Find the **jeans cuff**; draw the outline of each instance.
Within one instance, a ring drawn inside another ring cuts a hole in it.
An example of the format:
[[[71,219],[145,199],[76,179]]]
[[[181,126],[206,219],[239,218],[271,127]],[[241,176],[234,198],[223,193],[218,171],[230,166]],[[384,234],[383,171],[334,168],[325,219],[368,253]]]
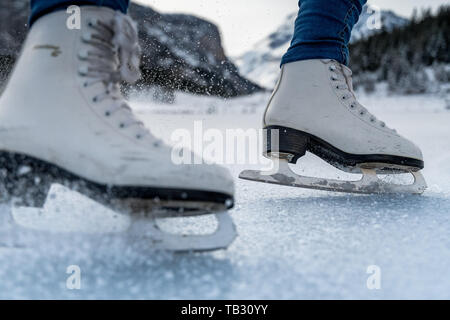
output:
[[[344,56],[340,47],[333,46],[325,47],[321,44],[316,45],[310,44],[302,44],[295,47],[290,48],[288,52],[284,55],[281,62],[281,66],[287,63],[304,60],[317,59],[332,59],[337,61],[342,64],[346,64],[346,57]]]

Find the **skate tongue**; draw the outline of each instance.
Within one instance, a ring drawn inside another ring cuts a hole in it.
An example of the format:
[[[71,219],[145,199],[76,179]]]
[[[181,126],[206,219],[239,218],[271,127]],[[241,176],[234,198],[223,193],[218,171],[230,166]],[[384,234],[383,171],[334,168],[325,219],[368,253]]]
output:
[[[346,66],[341,64],[342,69],[345,80],[350,91],[353,95],[355,98],[355,94],[353,88],[352,77],[352,73],[351,69]]]
[[[137,29],[136,23],[129,17],[117,11],[114,18],[113,30],[114,28],[114,36],[112,40],[118,51],[120,63],[120,75],[123,80],[131,84],[135,83],[141,77],[140,68],[140,61],[141,49],[139,45]]]
[[[118,214],[113,211],[77,192],[71,190],[59,184],[52,184],[43,208],[20,207],[12,209],[12,214],[15,222],[21,226],[29,229],[59,233],[70,233],[72,232],[96,234],[117,233],[126,231],[131,226],[131,220],[129,216]]]

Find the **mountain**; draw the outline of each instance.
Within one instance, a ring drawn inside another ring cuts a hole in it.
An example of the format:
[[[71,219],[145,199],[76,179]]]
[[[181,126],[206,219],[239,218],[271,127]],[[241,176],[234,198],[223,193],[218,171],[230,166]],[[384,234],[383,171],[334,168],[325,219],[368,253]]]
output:
[[[142,80],[136,84],[137,88],[156,86],[166,91],[180,90],[193,93],[229,97],[250,94],[261,90],[260,87],[240,75],[236,67],[225,54],[222,45],[220,32],[217,26],[207,21],[190,15],[178,14],[162,14],[149,7],[131,3],[129,10],[130,15],[139,25],[139,37],[143,52],[141,68],[143,76]],[[5,81],[19,52],[26,35],[29,10],[29,0],[2,0],[0,4],[0,84]]]
[[[277,30],[264,39],[255,44],[254,48],[236,59],[236,63],[238,66],[241,74],[264,87],[269,88],[273,88],[277,80],[281,58],[288,48],[292,38],[294,29],[294,23],[298,13],[289,14],[282,25],[278,26]],[[391,11],[383,10],[379,11],[379,21],[376,17],[375,8],[368,6],[364,6],[363,11],[358,22],[354,27],[351,38],[352,43],[369,37],[383,30],[391,31],[395,28],[403,26],[408,23],[407,19],[398,16]],[[378,20],[381,25],[380,29],[373,28],[374,22],[378,24]]]
[[[363,6],[363,11],[359,18],[358,23],[354,27],[352,31],[350,43],[354,43],[359,40],[366,39],[375,34],[379,33],[383,30],[388,31],[405,26],[410,20],[397,15],[393,12],[389,10],[380,10],[373,7],[369,5]]]

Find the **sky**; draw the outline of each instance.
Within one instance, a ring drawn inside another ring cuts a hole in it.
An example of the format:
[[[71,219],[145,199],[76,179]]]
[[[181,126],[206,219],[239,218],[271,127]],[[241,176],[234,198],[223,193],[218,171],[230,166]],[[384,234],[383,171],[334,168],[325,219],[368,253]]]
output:
[[[276,29],[284,20],[287,15],[297,10],[297,6],[298,0],[134,0],[134,1],[150,5],[155,9],[161,12],[174,13],[189,13],[204,18],[217,24],[221,31],[226,52],[228,55],[236,57],[250,49],[257,41],[262,39]],[[375,5],[383,9],[388,9],[392,10],[398,14],[406,17],[410,17],[414,8],[426,8],[430,7],[434,9],[443,4],[450,2],[449,0],[369,0],[369,4]]]

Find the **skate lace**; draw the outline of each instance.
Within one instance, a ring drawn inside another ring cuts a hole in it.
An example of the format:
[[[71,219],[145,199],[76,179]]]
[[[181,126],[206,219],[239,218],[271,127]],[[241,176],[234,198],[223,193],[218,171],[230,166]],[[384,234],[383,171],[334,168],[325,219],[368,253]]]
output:
[[[105,91],[93,97],[92,101],[95,103],[108,99],[112,101],[111,106],[105,113],[105,116],[109,116],[116,112],[123,111],[126,115],[120,124],[120,128],[127,128],[135,125],[139,130],[135,137],[139,139],[149,134],[149,131],[144,127],[143,123],[136,118],[128,104],[125,101],[120,90],[120,83],[123,81],[131,84],[136,82],[141,76],[139,67],[141,50],[138,41],[138,36],[136,24],[131,18],[119,12],[116,12],[113,20],[109,23],[96,19],[90,19],[88,22],[88,31],[84,32],[82,36],[82,42],[89,45],[89,47],[81,51],[78,56],[80,60],[87,62],[87,65],[80,67],[79,74],[87,79],[83,85],[86,87],[99,83],[103,83]]]
[[[333,60],[325,62],[329,62],[329,70],[331,73],[330,79],[333,83],[334,89],[341,91],[341,99],[348,101],[349,105],[351,109],[356,111],[361,117],[366,118],[374,125],[378,124],[380,127],[388,129],[396,133],[396,130],[388,128],[384,122],[379,120],[372,114],[362,105],[358,102],[355,93],[353,89],[352,78],[352,71],[347,67]]]

